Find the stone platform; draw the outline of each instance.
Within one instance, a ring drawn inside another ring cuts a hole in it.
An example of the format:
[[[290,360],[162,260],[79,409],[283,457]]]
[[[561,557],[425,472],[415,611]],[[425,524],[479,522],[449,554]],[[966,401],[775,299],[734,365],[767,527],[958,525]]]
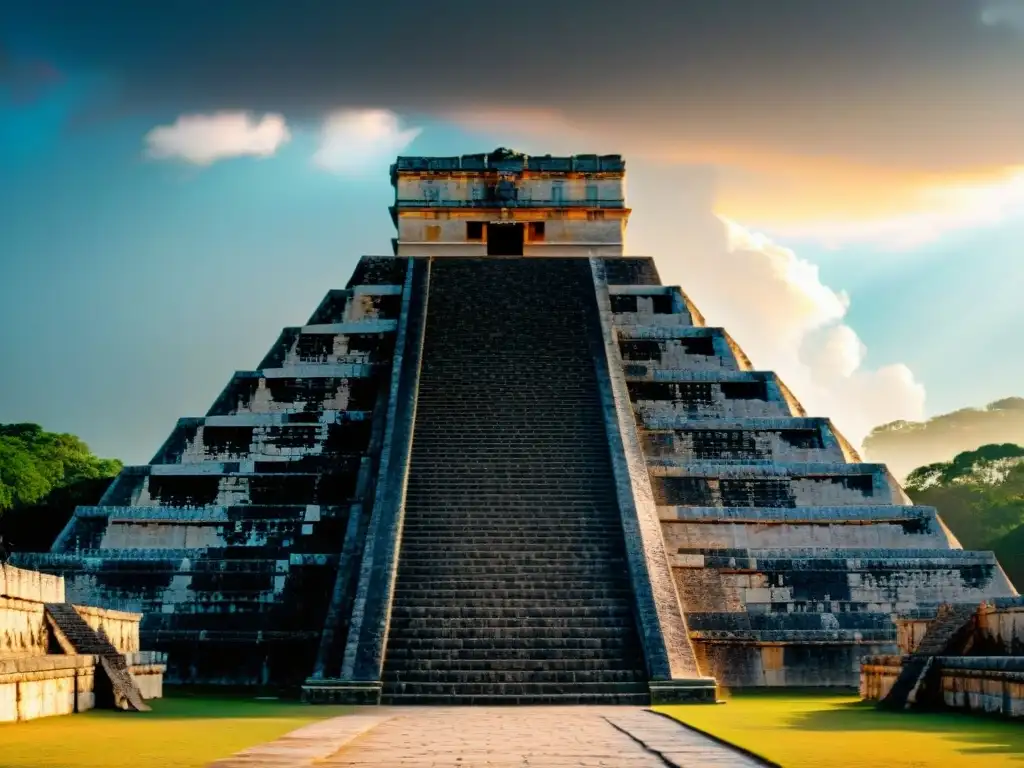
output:
[[[860,688],[863,699],[881,702],[899,708],[949,708],[1016,718],[1024,718],[1024,597],[994,599],[977,606],[965,605],[955,620],[942,621],[942,615],[954,615],[950,609],[917,609],[896,618],[900,653],[870,656],[862,660]]]
[[[716,686],[857,685],[862,657],[896,652],[892,614],[949,602],[978,602],[1017,594],[991,553],[965,553],[931,508],[913,506],[884,465],[865,463],[825,416],[809,415],[778,375],[755,367],[725,329],[710,327],[680,287],[663,286],[653,259],[623,256],[625,166],[620,157],[530,158],[499,151],[494,157],[400,158],[393,170],[397,256],[363,256],[345,288],[330,290],[305,324],[284,329],[255,369],[235,373],[205,416],[182,418],[148,465],[125,468],[97,507],[80,507],[50,552],[19,556],[18,563],[66,577],[70,599],[142,614],[144,643],[170,654],[168,682],[304,689],[308,700],[406,703],[714,701]]]
[[[124,669],[143,698],[149,699],[162,697],[162,679],[166,660],[163,654],[139,650],[139,615],[86,606],[66,605],[63,578],[0,565],[0,723],[84,711],[99,706],[116,706],[117,684],[113,690],[104,654],[82,653],[64,633],[54,617],[57,605],[74,613],[85,633],[102,640],[102,645],[119,656]]]

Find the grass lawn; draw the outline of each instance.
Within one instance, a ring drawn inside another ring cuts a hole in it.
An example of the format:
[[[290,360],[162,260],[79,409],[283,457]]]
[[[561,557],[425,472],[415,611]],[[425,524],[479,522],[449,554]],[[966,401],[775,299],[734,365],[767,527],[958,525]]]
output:
[[[1024,723],[956,713],[880,713],[872,705],[861,703],[855,695],[839,696],[829,693],[771,693],[737,694],[718,706],[665,706],[655,708],[683,722],[752,751],[787,768],[864,768],[882,766],[889,768],[993,768],[997,766],[1024,767]]]
[[[274,739],[305,724],[351,711],[345,707],[304,705],[298,702],[180,695],[148,702],[153,711],[145,713],[93,710],[86,713],[44,718],[22,723],[0,724],[0,767],[8,768],[198,768],[250,746]]]

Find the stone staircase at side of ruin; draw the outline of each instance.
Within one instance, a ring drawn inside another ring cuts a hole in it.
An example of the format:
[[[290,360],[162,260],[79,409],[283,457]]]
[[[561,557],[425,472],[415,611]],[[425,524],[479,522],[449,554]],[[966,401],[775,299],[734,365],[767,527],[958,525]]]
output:
[[[77,654],[97,656],[103,669],[111,684],[115,706],[123,710],[150,711],[150,707],[144,702],[141,692],[131,675],[124,657],[109,641],[85,622],[70,603],[48,603],[45,607],[47,617],[54,627]]]
[[[936,618],[928,627],[918,647],[905,659],[900,673],[890,690],[879,702],[880,707],[888,709],[906,709],[922,703],[920,694],[927,684],[936,657],[951,653],[959,653],[964,651],[965,638],[969,636],[978,609],[978,605],[968,604],[941,605]]]
[[[648,680],[637,630],[622,529],[594,366],[594,335],[600,332],[587,260],[483,260],[437,259],[432,264],[424,346],[398,568],[383,675],[383,703],[388,704],[645,704],[649,702]]]

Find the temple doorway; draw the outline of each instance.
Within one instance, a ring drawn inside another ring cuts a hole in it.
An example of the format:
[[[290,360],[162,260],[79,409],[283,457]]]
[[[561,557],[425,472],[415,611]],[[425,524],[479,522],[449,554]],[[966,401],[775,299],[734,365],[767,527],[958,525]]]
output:
[[[487,255],[494,256],[522,256],[524,252],[524,225],[520,223],[490,223],[487,228]]]

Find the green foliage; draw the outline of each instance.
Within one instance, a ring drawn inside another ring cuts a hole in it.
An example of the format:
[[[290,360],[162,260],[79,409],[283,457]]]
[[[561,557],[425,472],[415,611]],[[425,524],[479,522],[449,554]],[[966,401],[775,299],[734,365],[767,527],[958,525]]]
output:
[[[73,435],[47,432],[35,424],[0,424],[0,532],[11,546],[21,551],[45,550],[49,548],[77,506],[97,503],[111,480],[122,468],[121,461],[96,457],[81,439]]]
[[[940,462],[927,465],[914,470],[907,476],[906,484],[909,489],[921,490],[936,485],[970,484],[997,485],[1001,483],[1019,466],[1024,455],[1024,447],[1009,443],[984,445],[975,450],[961,452],[948,462]]]
[[[1012,580],[1024,585],[1024,446],[1003,443],[982,446],[975,450],[962,452],[950,461],[930,464],[917,469],[908,474],[907,491],[915,503],[936,507],[944,521],[965,548],[994,550]]]
[[[47,432],[38,425],[24,423],[0,425],[0,513],[22,506],[38,503],[54,490],[85,481],[114,476],[122,469],[121,461],[96,457],[81,439],[73,435]]]

